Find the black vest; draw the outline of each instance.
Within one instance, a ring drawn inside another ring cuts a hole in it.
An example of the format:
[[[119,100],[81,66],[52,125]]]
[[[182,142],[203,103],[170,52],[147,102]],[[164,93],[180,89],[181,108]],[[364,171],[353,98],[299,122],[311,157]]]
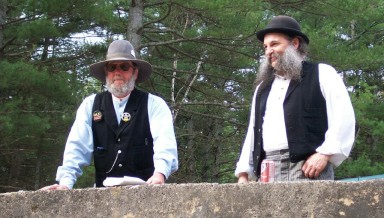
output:
[[[325,100],[320,89],[319,79],[318,64],[307,62],[303,62],[302,76],[300,82],[295,81],[291,81],[288,88],[283,105],[286,131],[291,162],[295,163],[299,161],[304,160],[316,152],[316,148],[320,146],[325,141],[325,133],[328,128],[326,105]],[[257,177],[260,175],[261,162],[265,157],[265,152],[263,148],[262,130],[263,118],[265,113],[267,100],[271,87],[272,83],[259,90],[256,96],[254,137],[254,146],[253,157],[254,171]]]
[[[96,184],[97,187],[103,187],[102,183],[106,177],[116,177],[131,176],[138,177],[146,181],[150,177],[152,176],[154,171],[153,154],[153,140],[150,129],[147,106],[148,102],[148,93],[134,89],[131,93],[124,111],[128,113],[118,126],[118,124],[113,104],[111,93],[107,92],[103,92],[96,95],[93,107],[93,118],[92,125],[94,144],[94,157]]]

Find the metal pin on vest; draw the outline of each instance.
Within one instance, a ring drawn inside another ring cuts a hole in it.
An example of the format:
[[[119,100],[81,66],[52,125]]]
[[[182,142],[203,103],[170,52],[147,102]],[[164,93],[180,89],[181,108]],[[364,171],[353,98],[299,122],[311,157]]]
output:
[[[128,122],[131,118],[131,116],[128,112],[124,112],[122,115],[122,119],[124,122]]]
[[[103,116],[101,111],[97,110],[93,112],[93,120],[96,122],[100,122],[102,120]]]

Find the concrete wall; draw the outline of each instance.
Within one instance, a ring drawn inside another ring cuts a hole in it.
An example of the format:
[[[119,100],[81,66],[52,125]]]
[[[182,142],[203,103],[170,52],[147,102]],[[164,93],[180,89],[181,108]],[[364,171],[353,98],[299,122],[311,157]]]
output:
[[[232,184],[173,184],[150,186],[131,186],[95,189],[80,189],[68,191],[26,191],[0,194],[0,217],[64,217],[68,218],[77,217],[182,217],[286,217],[365,217],[384,217],[384,179],[358,182],[323,182],[261,183],[252,183],[244,185]]]

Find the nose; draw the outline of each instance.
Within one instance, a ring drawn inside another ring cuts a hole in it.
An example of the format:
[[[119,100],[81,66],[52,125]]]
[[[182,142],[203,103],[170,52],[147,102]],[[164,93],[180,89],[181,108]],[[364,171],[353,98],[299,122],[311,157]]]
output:
[[[265,55],[268,57],[272,56],[271,55],[274,51],[272,48],[265,48]]]
[[[115,75],[118,74],[122,74],[123,70],[121,69],[119,65],[117,65],[115,71],[114,70]]]
[[[121,79],[123,76],[123,74],[121,70],[119,69],[115,69],[117,70],[113,71],[113,78],[116,79]]]

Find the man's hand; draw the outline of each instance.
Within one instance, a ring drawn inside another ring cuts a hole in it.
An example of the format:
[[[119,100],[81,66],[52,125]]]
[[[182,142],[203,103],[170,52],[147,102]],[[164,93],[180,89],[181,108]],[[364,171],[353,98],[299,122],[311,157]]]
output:
[[[165,177],[162,173],[156,172],[154,172],[153,176],[149,178],[146,182],[148,184],[164,184],[165,182]]]
[[[47,186],[40,189],[38,189],[42,191],[57,190],[69,190],[69,188],[68,187],[64,185],[55,184],[53,185]]]
[[[244,172],[240,173],[239,172],[238,184],[244,184],[248,183],[248,174]]]
[[[303,174],[304,172],[305,177],[310,178],[315,178],[319,177],[320,173],[324,170],[331,156],[318,153],[314,153],[316,154],[311,155],[305,162],[302,168]]]

